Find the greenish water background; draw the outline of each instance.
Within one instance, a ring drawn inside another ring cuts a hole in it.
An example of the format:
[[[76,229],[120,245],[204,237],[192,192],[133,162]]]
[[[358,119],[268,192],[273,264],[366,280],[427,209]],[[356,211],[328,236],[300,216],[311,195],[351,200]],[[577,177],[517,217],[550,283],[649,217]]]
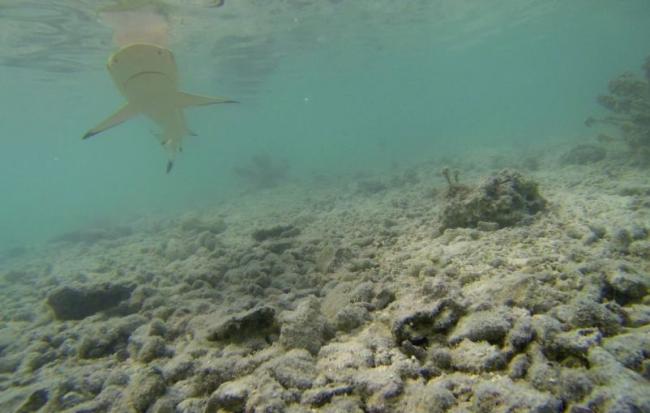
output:
[[[65,231],[155,213],[178,213],[236,195],[242,188],[232,170],[260,152],[289,163],[291,177],[309,183],[312,174],[333,175],[387,171],[396,163],[405,166],[429,159],[485,150],[515,151],[589,139],[593,132],[583,126],[584,118],[599,111],[593,98],[606,90],[607,80],[626,70],[637,71],[650,50],[650,2],[645,0],[556,2],[550,1],[498,1],[487,7],[483,1],[406,2],[392,10],[356,9],[347,2],[330,2],[313,12],[305,5],[276,16],[270,31],[217,39],[219,28],[204,19],[225,18],[230,2],[221,9],[190,8],[174,10],[175,17],[196,18],[202,25],[182,24],[172,44],[180,69],[184,91],[227,96],[240,100],[242,104],[191,109],[187,113],[189,124],[200,136],[189,137],[171,175],[164,174],[165,155],[152,136],[146,120],[132,121],[83,143],[81,135],[122,103],[104,67],[106,57],[113,51],[110,31],[89,20],[84,23],[97,29],[84,34],[84,47],[78,50],[64,42],[51,44],[40,53],[24,53],[21,60],[14,59],[17,50],[26,50],[44,40],[45,34],[29,36],[36,26],[20,25],[20,43],[14,30],[1,36],[0,73],[0,120],[3,148],[0,152],[0,249],[41,241]],[[28,7],[3,16],[0,2],[0,23],[19,21],[31,12]],[[65,53],[65,65],[51,66],[58,53]],[[61,22],[66,31],[74,33],[76,28]],[[39,2],[27,2],[35,11]]]

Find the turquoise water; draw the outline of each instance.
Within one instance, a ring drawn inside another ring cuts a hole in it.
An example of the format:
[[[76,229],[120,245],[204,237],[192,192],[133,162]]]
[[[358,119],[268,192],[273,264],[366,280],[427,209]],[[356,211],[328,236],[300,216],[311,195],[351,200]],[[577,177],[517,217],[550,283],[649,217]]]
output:
[[[83,2],[0,2],[0,122],[4,147],[0,154],[0,249],[41,242],[57,234],[98,223],[118,221],[153,213],[175,213],[237,195],[243,186],[232,170],[261,153],[290,164],[290,178],[308,183],[313,175],[337,176],[365,172],[377,172],[430,159],[483,150],[525,150],[588,137],[594,133],[583,126],[584,119],[599,110],[594,99],[617,73],[638,68],[650,51],[650,3],[646,0],[556,2],[552,1],[452,1],[266,2],[261,5],[227,0],[222,8],[206,7],[208,2],[170,2],[171,47],[177,55],[183,91],[236,98],[241,104],[189,109],[187,115],[190,126],[200,136],[188,138],[171,174],[164,174],[165,154],[150,132],[152,126],[142,119],[129,122],[82,143],[83,133],[117,108],[122,101],[103,66],[112,51],[111,30],[94,19],[96,5]]]

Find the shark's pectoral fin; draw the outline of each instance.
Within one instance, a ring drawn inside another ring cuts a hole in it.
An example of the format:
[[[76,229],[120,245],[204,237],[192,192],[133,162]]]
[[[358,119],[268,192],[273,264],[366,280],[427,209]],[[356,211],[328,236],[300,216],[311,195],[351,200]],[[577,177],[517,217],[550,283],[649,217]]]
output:
[[[178,92],[176,98],[177,106],[182,108],[190,106],[199,106],[215,104],[224,103],[238,103],[238,102],[228,98],[222,97],[215,97],[196,95],[183,92]]]
[[[102,132],[113,127],[118,125],[135,116],[139,114],[140,112],[135,106],[127,103],[119,109],[116,112],[93,128],[86,132],[82,138],[82,139],[86,139]]]

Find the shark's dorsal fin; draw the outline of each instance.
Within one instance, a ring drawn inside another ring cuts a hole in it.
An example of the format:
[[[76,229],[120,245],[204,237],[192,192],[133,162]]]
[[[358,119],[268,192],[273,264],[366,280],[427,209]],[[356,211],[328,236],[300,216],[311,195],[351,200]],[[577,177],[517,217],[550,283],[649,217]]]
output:
[[[128,103],[124,105],[113,114],[93,128],[86,132],[82,138],[82,139],[86,139],[91,137],[113,127],[118,125],[141,113],[134,105]]]
[[[224,103],[239,103],[231,99],[223,97],[214,97],[198,95],[191,94],[183,92],[178,92],[176,99],[177,106],[182,108],[192,106],[199,106],[215,104]]]

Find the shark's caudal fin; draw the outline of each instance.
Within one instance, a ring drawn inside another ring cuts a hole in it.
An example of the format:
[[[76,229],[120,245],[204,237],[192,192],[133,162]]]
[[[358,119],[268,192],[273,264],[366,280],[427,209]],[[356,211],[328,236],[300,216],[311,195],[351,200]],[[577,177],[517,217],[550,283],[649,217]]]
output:
[[[86,132],[82,138],[82,139],[86,139],[91,137],[113,127],[118,125],[135,116],[141,113],[132,105],[127,103],[119,109],[113,114],[93,128]]]
[[[178,92],[176,100],[178,107],[200,106],[223,103],[238,103],[238,102],[228,98],[222,97],[215,97],[196,95],[183,92]]]

